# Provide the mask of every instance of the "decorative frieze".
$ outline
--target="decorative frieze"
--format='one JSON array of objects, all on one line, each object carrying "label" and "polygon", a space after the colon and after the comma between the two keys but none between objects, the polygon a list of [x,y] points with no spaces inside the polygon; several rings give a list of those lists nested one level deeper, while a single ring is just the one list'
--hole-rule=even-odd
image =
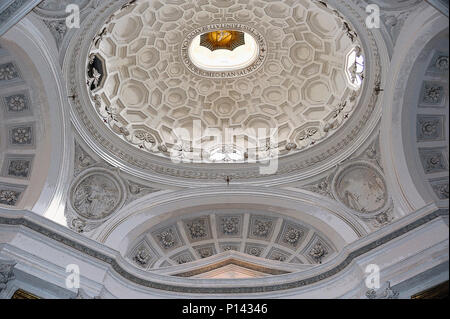
[{"label": "decorative frieze", "polygon": [[328,252],[325,246],[319,241],[311,248],[311,249],[308,254],[310,256],[318,263],[321,263],[321,261],[328,253]]},{"label": "decorative frieze", "polygon": [[439,52],[435,52],[435,53],[431,60],[430,64],[428,68],[428,72],[439,73],[441,74],[449,71],[449,58],[448,53],[446,53],[438,51]]},{"label": "decorative frieze", "polygon": [[75,141],[75,163],[74,172],[75,176],[79,174],[82,171],[86,169],[92,165],[96,163],[96,161],[83,149],[79,143]]},{"label": "decorative frieze", "polygon": [[318,181],[318,182],[308,185],[304,187],[305,189],[316,193],[325,196],[330,197],[328,198],[334,199],[334,197],[331,190],[331,184],[330,177],[325,177]]},{"label": "decorative frieze", "polygon": [[6,154],[4,161],[4,164],[1,173],[2,177],[3,176],[22,179],[28,179],[31,174],[32,165],[33,161],[33,155],[26,155]]},{"label": "decorative frieze", "polygon": [[437,57],[435,64],[434,64],[436,68],[443,71],[447,71],[449,68],[449,56],[448,56],[441,55]]}]

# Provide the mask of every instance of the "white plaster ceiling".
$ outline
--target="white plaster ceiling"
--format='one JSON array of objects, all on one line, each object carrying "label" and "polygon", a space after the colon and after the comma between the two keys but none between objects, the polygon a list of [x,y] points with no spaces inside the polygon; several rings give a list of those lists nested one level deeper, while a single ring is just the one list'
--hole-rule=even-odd
[{"label": "white plaster ceiling", "polygon": [[48,139],[49,135],[49,127],[46,128],[45,94],[40,93],[40,77],[24,52],[11,42],[4,40],[0,44],[0,208],[31,209],[41,193],[44,181],[48,172],[49,163],[48,156],[50,147]]},{"label": "white plaster ceiling", "polygon": [[134,265],[147,270],[154,268],[168,267],[190,263],[204,259],[210,260],[212,256],[229,252],[237,252],[260,259],[270,260],[295,265],[311,265],[325,262],[334,256],[337,251],[335,246],[330,239],[310,225],[298,220],[277,214],[257,210],[249,211],[237,209],[223,209],[219,210],[198,212],[194,214],[186,215],[181,218],[172,218],[158,223],[146,231],[134,241],[125,255]]},{"label": "white plaster ceiling", "polygon": [[[202,130],[215,129],[224,135],[227,128],[240,129],[245,140],[254,140],[258,128],[277,130],[277,138],[268,142],[266,137],[273,137],[275,132],[266,131],[268,136],[259,134],[254,146],[259,152],[259,159],[294,153],[308,148],[333,135],[352,114],[358,104],[360,90],[351,85],[346,74],[346,57],[353,48],[361,46],[358,39],[345,25],[350,26],[338,12],[312,1],[250,1],[245,5],[238,5],[233,1],[210,1],[197,9],[197,1],[167,1],[139,0],[115,13],[100,30],[90,49],[90,58],[94,53],[104,59],[105,77],[91,93],[91,103],[103,121],[115,134],[142,151],[183,159],[193,155],[207,161],[213,158],[219,161],[242,160],[251,155],[235,141],[215,140],[205,131],[193,138],[193,122],[201,123]],[[254,27],[262,35],[268,48],[263,62],[254,72],[238,77],[213,79],[195,74],[182,62],[181,47],[187,32],[199,27],[228,21]],[[189,138],[174,131],[180,128],[189,131]],[[232,20],[226,17],[236,7]]]}]

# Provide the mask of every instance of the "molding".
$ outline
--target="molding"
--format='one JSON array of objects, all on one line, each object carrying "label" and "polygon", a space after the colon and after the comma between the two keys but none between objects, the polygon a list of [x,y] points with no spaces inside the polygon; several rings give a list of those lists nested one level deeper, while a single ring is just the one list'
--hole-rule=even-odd
[{"label": "molding", "polygon": [[426,0],[428,3],[439,11],[446,16],[449,17],[449,2],[444,0]]},{"label": "molding", "polygon": [[[372,250],[392,241],[440,217],[448,216],[448,209],[439,209],[427,214],[424,216],[419,212],[420,216],[408,216],[401,220],[389,226],[401,226],[389,233],[382,233],[381,237],[374,239],[372,234],[368,236],[372,241],[363,240],[357,248],[347,252],[345,258],[339,262],[339,264],[321,273],[300,280],[296,279],[288,282],[283,282],[276,284],[261,284],[252,287],[244,286],[238,286],[232,287],[226,286],[220,287],[216,285],[207,287],[208,286],[199,287],[193,283],[189,285],[179,286],[184,283],[181,281],[176,285],[170,283],[170,280],[158,280],[144,279],[141,274],[139,276],[129,272],[122,265],[123,259],[104,254],[99,249],[91,248],[73,239],[79,236],[73,233],[69,236],[57,231],[52,230],[53,227],[43,226],[31,219],[39,219],[39,216],[30,216],[26,214],[19,217],[11,217],[11,214],[5,213],[0,213],[0,225],[11,226],[22,226],[56,241],[75,250],[109,265],[115,272],[123,278],[141,286],[158,290],[163,290],[173,292],[191,293],[212,294],[232,294],[259,293],[275,291],[280,291],[302,287],[316,283],[329,278],[343,271],[358,257],[362,256]],[[280,279],[284,276],[291,276],[289,275],[281,275]],[[414,217],[416,220],[410,220]],[[407,221],[406,225],[403,221]]]},{"label": "molding", "polygon": [[9,2],[9,6],[5,7],[2,5],[0,5],[0,36],[2,36],[12,27],[17,23],[31,11],[35,7],[43,0],[12,0],[14,1],[6,1],[6,5]]}]

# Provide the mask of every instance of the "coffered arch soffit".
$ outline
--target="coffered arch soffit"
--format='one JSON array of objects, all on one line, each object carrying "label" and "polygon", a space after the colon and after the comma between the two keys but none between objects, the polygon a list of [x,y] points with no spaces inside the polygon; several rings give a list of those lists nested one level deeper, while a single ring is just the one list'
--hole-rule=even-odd
[{"label": "coffered arch soffit", "polygon": [[52,130],[48,116],[48,103],[46,94],[42,89],[42,76],[37,69],[35,62],[22,47],[23,43],[16,43],[7,36],[0,41],[0,176],[0,207],[10,209],[32,209],[38,203],[50,169],[49,162],[51,150]]},{"label": "coffered arch soffit", "polygon": [[[441,147],[442,160],[438,166],[447,165],[448,148],[442,147],[448,140],[446,125],[448,125],[448,82],[448,70],[435,68],[438,58],[448,61],[448,50],[443,49],[445,45],[443,41],[448,43],[448,20],[433,8],[429,7],[409,17],[397,43],[395,54],[392,59],[388,82],[383,96],[383,118],[381,124],[381,141],[380,145],[385,166],[386,180],[390,187],[394,201],[402,214],[406,214],[422,207],[431,202],[441,205],[446,203],[435,192],[431,185],[435,182],[435,188],[445,189],[445,185],[441,183],[445,173],[445,167],[436,175],[430,175],[425,173],[419,149],[436,147],[436,151]],[[428,137],[421,133],[422,127],[426,130],[427,123],[434,118],[437,122],[437,129],[430,133]],[[433,92],[433,87],[442,87],[438,97]],[[425,95],[427,86],[428,91],[432,90],[430,98]]]},{"label": "coffered arch soffit", "polygon": [[[31,183],[37,187],[33,192],[33,196],[26,196],[35,200],[34,204],[30,208],[36,213],[44,215],[60,223],[65,224],[62,214],[64,210],[66,188],[71,168],[72,155],[70,145],[72,141],[72,129],[70,125],[67,104],[67,96],[64,88],[61,70],[57,67],[58,63],[58,54],[47,44],[51,36],[45,27],[34,20],[26,17],[2,37],[6,42],[7,48],[11,47],[17,59],[22,59],[19,63],[19,69],[24,69],[27,81],[34,84],[30,85],[35,92],[29,94],[31,99],[26,101],[30,103],[31,114],[40,114],[41,126],[36,132],[41,135],[32,136],[36,140],[37,151],[43,153],[38,157],[36,156],[33,162],[33,166],[39,167],[34,173],[41,175],[41,183]],[[27,150],[22,153],[27,155]]]},{"label": "coffered arch soffit", "polygon": [[[164,221],[178,216],[180,218],[186,215],[197,215],[208,216],[207,211],[213,215],[220,211],[224,212],[229,211],[226,215],[234,215],[245,216],[246,228],[252,215],[259,215],[253,212],[260,211],[262,215],[278,216],[274,219],[282,221],[284,215],[287,220],[296,220],[317,230],[338,251],[348,244],[370,232],[370,228],[362,222],[355,216],[353,211],[341,204],[308,191],[296,190],[270,190],[259,187],[240,187],[233,189],[227,189],[226,194],[223,186],[205,189],[193,189],[175,192],[165,191],[148,195],[124,207],[109,220],[92,232],[86,235],[115,249],[126,255],[131,246],[140,236]],[[264,198],[270,198],[271,205],[261,203]]]}]

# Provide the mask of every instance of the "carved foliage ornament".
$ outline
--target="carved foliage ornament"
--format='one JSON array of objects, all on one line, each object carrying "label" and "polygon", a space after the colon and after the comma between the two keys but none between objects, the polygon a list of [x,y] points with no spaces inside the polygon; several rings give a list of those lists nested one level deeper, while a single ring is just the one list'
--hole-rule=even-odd
[{"label": "carved foliage ornament", "polygon": [[6,63],[8,64],[4,64],[0,65],[0,81],[9,81],[19,77],[18,71],[12,63]]},{"label": "carved foliage ornament", "polygon": [[254,236],[266,238],[269,236],[273,223],[273,221],[255,219],[252,231],[252,233]]},{"label": "carved foliage ornament", "polygon": [[399,295],[399,292],[392,289],[390,285],[390,282],[386,282],[386,284],[378,290],[372,289],[368,290],[366,293],[366,297],[369,299],[397,299]]},{"label": "carved foliage ornament", "polygon": [[239,231],[239,221],[240,221],[238,217],[223,217],[222,220],[222,229],[224,234],[227,235],[234,235],[238,233]]},{"label": "carved foliage ornament", "polygon": [[303,232],[300,230],[292,228],[288,228],[283,238],[283,241],[290,244],[291,245],[296,246],[296,245],[301,237],[303,236]]},{"label": "carved foliage ornament", "polygon": [[203,219],[198,219],[200,220],[195,220],[189,223],[187,223],[187,228],[189,229],[191,238],[193,239],[200,239],[208,236],[207,229],[207,224],[205,220]]},{"label": "carved foliage ornament", "polygon": [[431,104],[439,104],[443,98],[444,90],[443,86],[439,85],[427,84],[426,83],[424,89],[423,102]]},{"label": "carved foliage ornament", "polygon": [[143,245],[141,245],[137,250],[134,255],[133,260],[140,266],[146,268],[149,264],[152,258],[152,256],[148,248]]},{"label": "carved foliage ornament", "polygon": [[11,160],[8,167],[8,176],[23,177],[27,178],[30,170],[30,166],[31,162],[28,160],[24,160],[18,159],[16,160]]},{"label": "carved foliage ornament", "polygon": [[328,254],[328,251],[326,247],[319,241],[317,242],[316,242],[309,252],[309,256],[313,258],[316,262],[321,263],[322,259]]},{"label": "carved foliage ornament", "polygon": [[21,127],[13,128],[11,131],[11,143],[17,145],[28,145],[32,144],[33,140],[32,127],[26,126],[28,127]]},{"label": "carved foliage ornament", "polygon": [[11,206],[15,206],[21,194],[21,192],[12,190],[0,190],[0,204]]},{"label": "carved foliage ornament", "polygon": [[172,229],[167,229],[169,230],[166,230],[157,235],[157,237],[164,248],[168,249],[174,247],[176,244],[176,238]]},{"label": "carved foliage ornament", "polygon": [[101,175],[92,175],[86,178],[75,188],[73,195],[73,205],[75,209],[79,214],[88,219],[102,219],[108,216],[114,209],[118,203],[117,195],[118,189],[110,179]]},{"label": "carved foliage ornament", "polygon": [[25,95],[23,94],[20,94],[16,95],[10,96],[6,98],[6,104],[9,112],[21,112],[27,109],[28,107],[27,101]]}]

